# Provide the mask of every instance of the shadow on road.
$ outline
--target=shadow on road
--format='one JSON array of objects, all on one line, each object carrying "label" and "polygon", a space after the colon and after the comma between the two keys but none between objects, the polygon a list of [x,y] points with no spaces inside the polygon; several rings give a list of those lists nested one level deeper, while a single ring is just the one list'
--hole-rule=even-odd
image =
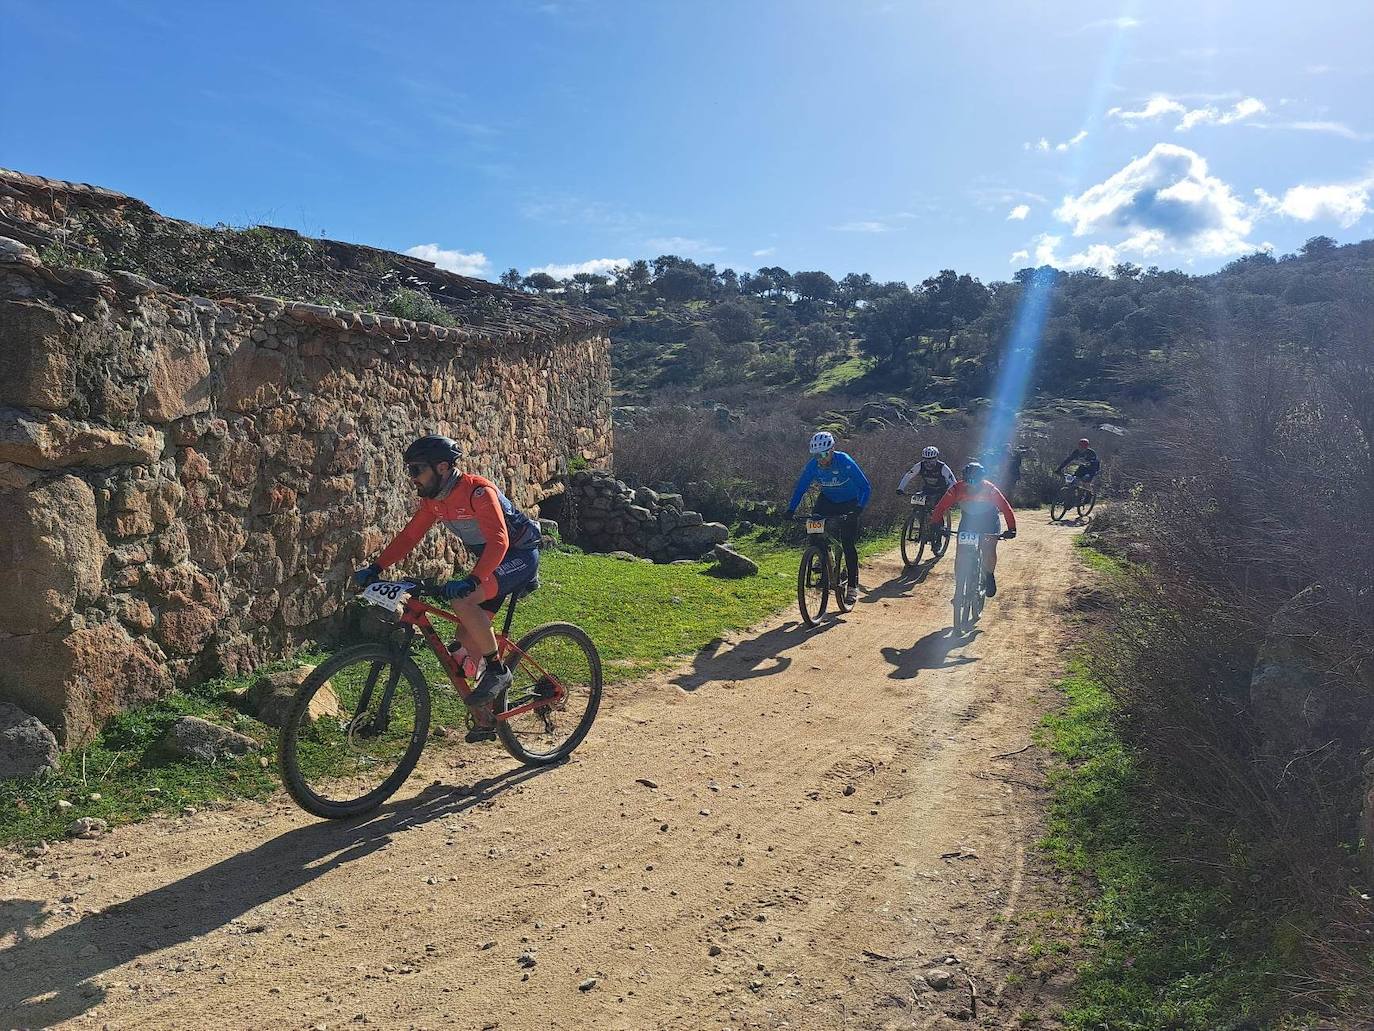
[{"label": "shadow on road", "polygon": [[12,935],[16,942],[0,953],[0,1027],[47,1027],[75,1017],[103,1001],[104,988],[84,982],[158,949],[178,945],[211,932],[260,905],[289,894],[330,871],[386,848],[393,835],[475,807],[554,768],[519,768],[467,785],[433,785],[416,797],[387,805],[353,821],[321,821],[289,831],[182,879],[98,912],[40,938],[27,936],[46,916],[42,902],[17,899],[0,904],[0,936]]},{"label": "shadow on road", "polygon": [[913,588],[923,583],[939,559],[931,558],[922,562],[874,588],[866,590],[860,600],[860,604],[868,604],[910,596]]},{"label": "shadow on road", "polygon": [[789,622],[750,639],[738,642],[728,648],[718,637],[694,656],[691,669],[673,678],[671,682],[688,691],[694,691],[708,682],[751,679],[771,676],[790,668],[792,659],[781,654],[824,628],[811,629],[798,622]]},{"label": "shadow on road", "polygon": [[946,628],[930,632],[908,648],[883,647],[880,654],[894,667],[888,679],[913,679],[922,671],[956,667],[978,661],[974,657],[962,655],[951,657],[950,653],[955,649],[971,643],[980,632],[976,627],[972,632],[962,635],[953,634]]}]

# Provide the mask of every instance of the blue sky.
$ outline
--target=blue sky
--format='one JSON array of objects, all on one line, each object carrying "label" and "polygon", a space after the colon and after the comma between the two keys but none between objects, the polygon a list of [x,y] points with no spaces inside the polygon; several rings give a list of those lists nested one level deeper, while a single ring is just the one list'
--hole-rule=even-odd
[{"label": "blue sky", "polygon": [[1374,2],[1235,1],[943,3],[695,0],[691,2],[309,3],[0,0],[0,165],[51,177],[91,182],[133,194],[168,214],[202,223],[271,224],[416,253],[476,275],[674,253],[743,270],[769,265],[917,281],[947,266],[995,280],[1041,260],[1072,268],[1126,260],[1206,272],[1263,244],[1288,252],[1318,232],[1346,241],[1374,236]]}]

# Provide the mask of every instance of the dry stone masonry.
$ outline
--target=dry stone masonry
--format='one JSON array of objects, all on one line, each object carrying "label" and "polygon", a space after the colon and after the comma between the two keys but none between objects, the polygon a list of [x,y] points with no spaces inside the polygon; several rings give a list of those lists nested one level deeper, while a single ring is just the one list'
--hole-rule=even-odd
[{"label": "dry stone masonry", "polygon": [[[598,316],[429,269],[429,276],[482,295],[462,325],[447,327],[258,295],[184,296],[130,272],[73,267],[40,259],[42,203],[60,210],[139,204],[116,193],[0,171],[0,559],[9,577],[0,611],[0,699],[39,717],[69,747],[87,740],[108,715],[210,672],[244,672],[315,635],[342,603],[347,572],[371,558],[408,517],[414,501],[398,457],[406,442],[422,432],[446,432],[463,443],[471,469],[494,478],[517,504],[530,510],[562,489],[568,464],[602,467],[611,453],[608,329]],[[459,560],[450,535],[434,533],[415,569]]]},{"label": "dry stone masonry", "polygon": [[569,540],[591,550],[605,552],[621,551],[646,556],[657,562],[699,558],[727,540],[729,531],[723,524],[706,522],[699,512],[685,511],[682,495],[660,494],[646,487],[632,488],[602,470],[581,470],[571,475],[563,529]]}]

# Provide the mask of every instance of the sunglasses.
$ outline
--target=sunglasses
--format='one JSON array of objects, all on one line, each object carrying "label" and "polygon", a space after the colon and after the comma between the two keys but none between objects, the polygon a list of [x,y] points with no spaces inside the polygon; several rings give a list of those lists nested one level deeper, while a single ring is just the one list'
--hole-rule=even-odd
[{"label": "sunglasses", "polygon": [[407,463],[406,468],[408,475],[412,478],[419,478],[423,473],[427,467],[424,463]]}]

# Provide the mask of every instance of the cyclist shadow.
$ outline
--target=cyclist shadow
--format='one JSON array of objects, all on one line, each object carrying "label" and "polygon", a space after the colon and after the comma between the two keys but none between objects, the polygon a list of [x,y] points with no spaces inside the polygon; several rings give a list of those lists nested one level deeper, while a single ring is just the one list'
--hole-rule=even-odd
[{"label": "cyclist shadow", "polygon": [[791,667],[792,659],[779,653],[801,643],[818,631],[798,622],[788,622],[751,639],[740,641],[727,648],[720,637],[713,640],[693,657],[691,670],[673,677],[671,682],[687,691],[693,691],[710,682],[763,678],[780,673]]},{"label": "cyclist shadow", "polygon": [[866,590],[859,600],[860,604],[868,604],[910,596],[911,589],[923,583],[939,559],[930,558],[894,577],[879,586]]},{"label": "cyclist shadow", "polygon": [[320,821],[288,831],[251,850],[99,912],[42,937],[28,935],[49,916],[42,901],[23,899],[6,901],[0,911],[0,934],[13,935],[14,943],[0,951],[0,968],[7,971],[0,983],[0,1027],[48,1027],[77,1016],[104,1001],[105,989],[88,981],[154,951],[179,945],[211,932],[259,906],[292,893],[325,874],[385,849],[394,835],[467,810],[554,768],[537,768],[520,767],[464,786],[432,785],[412,799],[391,803],[356,821]]},{"label": "cyclist shadow", "polygon": [[957,667],[979,661],[971,656],[962,655],[951,658],[950,654],[953,650],[974,640],[979,632],[976,628],[966,635],[955,635],[947,633],[947,627],[927,634],[909,648],[883,647],[880,654],[895,668],[887,675],[889,679],[914,679],[923,670],[937,670]]}]

